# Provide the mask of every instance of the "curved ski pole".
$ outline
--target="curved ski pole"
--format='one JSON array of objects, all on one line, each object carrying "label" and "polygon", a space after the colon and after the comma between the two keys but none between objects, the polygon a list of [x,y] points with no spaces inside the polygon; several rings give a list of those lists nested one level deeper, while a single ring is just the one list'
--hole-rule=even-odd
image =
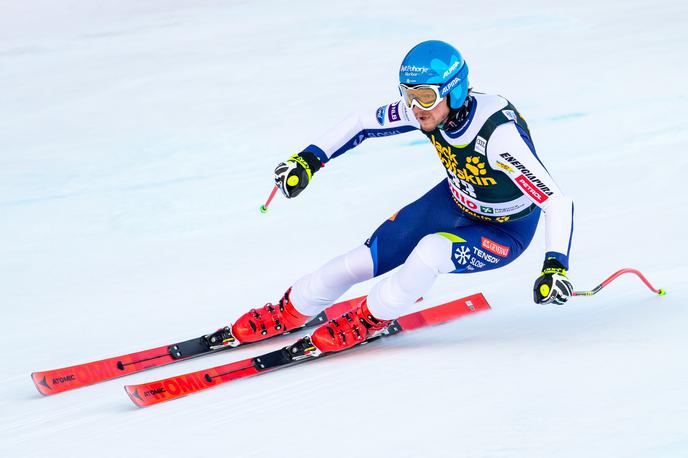
[{"label": "curved ski pole", "polygon": [[265,213],[268,211],[268,207],[273,199],[276,193],[278,188],[276,184],[272,190],[265,204],[260,206],[260,211],[261,213]]},{"label": "curved ski pole", "polygon": [[640,271],[630,268],[624,268],[616,272],[606,279],[600,284],[591,290],[589,291],[574,291],[572,295],[575,296],[593,296],[602,289],[621,275],[629,273],[634,274],[653,292],[661,296],[665,295],[666,291],[662,288],[658,289],[654,288],[652,285]]}]

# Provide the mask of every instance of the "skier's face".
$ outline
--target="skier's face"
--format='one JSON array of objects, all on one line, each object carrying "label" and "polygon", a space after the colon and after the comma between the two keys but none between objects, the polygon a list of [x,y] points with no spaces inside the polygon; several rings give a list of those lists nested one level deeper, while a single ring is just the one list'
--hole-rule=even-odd
[{"label": "skier's face", "polygon": [[446,96],[437,106],[430,110],[423,110],[414,105],[412,109],[415,117],[419,123],[422,130],[428,132],[434,130],[439,125],[447,119],[450,110],[447,101]]}]

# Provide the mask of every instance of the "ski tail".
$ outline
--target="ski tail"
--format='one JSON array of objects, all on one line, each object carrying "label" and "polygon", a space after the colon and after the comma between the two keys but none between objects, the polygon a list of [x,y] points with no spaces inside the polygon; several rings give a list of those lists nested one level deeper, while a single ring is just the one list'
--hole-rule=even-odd
[{"label": "ski tail", "polygon": [[163,346],[143,351],[72,366],[58,369],[32,373],[31,377],[38,391],[42,394],[47,396],[126,375],[150,368],[169,363],[174,361],[167,346]]},{"label": "ski tail", "polygon": [[[332,355],[338,353],[326,353],[319,356],[310,356],[315,348],[309,344],[311,339],[307,336],[291,345],[269,353],[224,365],[172,377],[152,382],[125,386],[126,393],[137,406],[144,407],[196,393],[233,380],[250,377],[259,374]],[[490,306],[482,294],[478,293],[470,296],[403,316],[394,321],[387,327],[387,332],[373,337],[364,343],[397,334],[401,332],[444,323],[466,315],[488,310]],[[354,350],[357,346],[345,351]]]}]

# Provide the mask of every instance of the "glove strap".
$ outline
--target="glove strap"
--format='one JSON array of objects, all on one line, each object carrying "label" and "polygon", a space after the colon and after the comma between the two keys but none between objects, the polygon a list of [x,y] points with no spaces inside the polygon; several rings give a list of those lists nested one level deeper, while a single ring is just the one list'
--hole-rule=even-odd
[{"label": "glove strap", "polygon": [[542,275],[560,274],[561,275],[566,276],[566,270],[562,264],[554,257],[550,257],[545,260],[543,264]]},{"label": "glove strap", "polygon": [[288,160],[300,164],[306,171],[309,180],[311,179],[313,174],[319,170],[322,166],[322,162],[320,160],[315,154],[305,151],[300,153],[292,155]]}]

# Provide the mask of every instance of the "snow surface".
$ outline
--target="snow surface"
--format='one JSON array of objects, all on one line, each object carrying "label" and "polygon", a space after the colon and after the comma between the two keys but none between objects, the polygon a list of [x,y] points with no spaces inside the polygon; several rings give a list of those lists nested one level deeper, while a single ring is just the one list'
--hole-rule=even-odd
[{"label": "snow surface", "polygon": [[[688,175],[687,83],[688,3],[676,0],[582,1],[559,6],[545,0],[470,2],[367,2],[170,0],[4,0],[0,2],[0,241],[1,332],[0,457],[294,456],[357,457],[688,457],[688,295],[684,215],[688,201],[679,184]],[[189,338],[226,324],[250,306],[276,299],[291,282],[338,254],[360,244],[390,214],[421,195],[444,176],[436,154],[420,133],[370,141],[324,168],[304,194],[291,202],[278,197],[267,216],[257,212],[271,188],[272,168],[355,109],[377,107],[397,97],[396,78],[400,59],[414,43],[433,37],[459,45],[468,60],[475,89],[507,95],[529,121],[539,153],[563,189],[575,200],[577,217],[570,276],[577,289],[588,289],[624,265],[639,268],[670,294],[656,298],[635,279],[622,277],[594,298],[577,298],[564,307],[533,305],[530,286],[540,269],[544,247],[542,226],[530,250],[510,266],[490,273],[442,277],[427,296],[428,306],[482,290],[494,308],[488,313],[388,340],[336,358],[238,382],[147,409],[134,408],[122,389],[123,383],[137,383],[241,359],[274,347],[274,342],[179,364],[47,398],[36,393],[28,374]],[[353,288],[346,297],[367,292],[370,282]]]}]

